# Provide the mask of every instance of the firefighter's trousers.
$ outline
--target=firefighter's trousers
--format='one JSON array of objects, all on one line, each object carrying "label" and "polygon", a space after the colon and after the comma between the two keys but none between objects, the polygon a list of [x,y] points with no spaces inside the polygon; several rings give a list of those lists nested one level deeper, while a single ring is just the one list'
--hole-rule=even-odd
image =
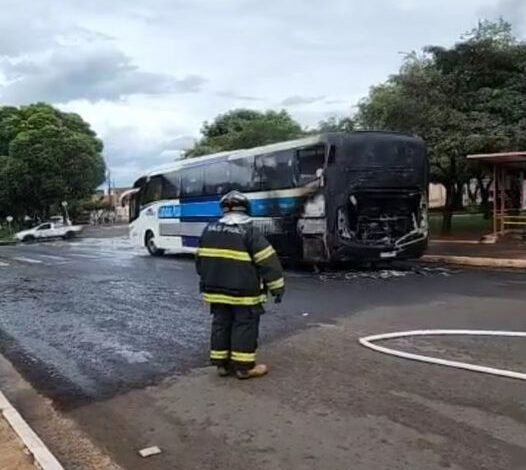
[{"label": "firefighter's trousers", "polygon": [[235,370],[247,370],[253,368],[256,362],[256,352],[258,341],[260,316],[263,312],[262,306],[236,306],[220,304],[211,304],[211,314],[213,314],[210,355],[212,365],[229,367]]}]

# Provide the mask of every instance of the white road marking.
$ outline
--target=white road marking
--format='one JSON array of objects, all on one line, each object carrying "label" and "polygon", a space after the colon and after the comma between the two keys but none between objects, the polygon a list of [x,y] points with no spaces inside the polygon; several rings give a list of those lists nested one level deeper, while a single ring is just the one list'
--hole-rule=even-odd
[{"label": "white road marking", "polygon": [[[22,253],[13,252],[21,256],[7,258],[0,260],[0,267],[6,267],[11,265],[15,262],[25,263],[35,265],[56,266],[78,262],[81,259],[96,261],[112,261],[126,259],[144,255],[143,250],[132,248],[128,243],[124,243],[113,241],[109,243],[106,241],[91,244],[84,242],[67,243],[59,241],[46,244],[46,247],[54,248],[49,254],[39,253],[37,245],[24,247],[28,249]],[[58,250],[67,246],[66,250]]]},{"label": "white road marking", "polygon": [[71,253],[70,255],[74,257],[77,257],[89,259],[100,259],[100,256],[91,255],[76,253]]},{"label": "white road marking", "polygon": [[22,262],[33,264],[42,264],[43,262],[43,261],[31,258],[23,257],[13,257],[13,259],[17,261]]},{"label": "white road marking", "polygon": [[38,254],[39,257],[57,261],[68,261],[68,259],[60,256],[50,255],[42,254]]},{"label": "white road marking", "polygon": [[92,250],[90,255],[72,254],[72,256],[76,256],[88,258],[99,259],[105,259],[118,258],[134,256],[136,254],[130,251],[112,250]]}]

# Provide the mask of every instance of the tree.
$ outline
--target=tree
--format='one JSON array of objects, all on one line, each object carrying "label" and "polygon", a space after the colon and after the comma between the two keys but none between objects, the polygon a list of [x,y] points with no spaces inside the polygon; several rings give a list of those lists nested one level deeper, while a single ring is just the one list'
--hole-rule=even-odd
[{"label": "tree", "polygon": [[105,164],[101,154],[103,147],[102,143],[82,118],[75,114],[62,112],[46,104],[41,103],[20,108],[6,107],[0,108],[0,156],[0,183],[3,187],[0,191],[0,215],[11,214],[16,216],[31,215],[48,216],[50,207],[59,205],[63,200],[73,203],[90,195],[104,180]]},{"label": "tree", "polygon": [[[385,83],[372,88],[368,97],[360,103],[357,119],[362,128],[387,129],[417,134],[424,138],[429,145],[432,180],[443,184],[446,189],[446,205],[444,213],[443,232],[450,232],[452,212],[461,205],[462,187],[472,178],[483,179],[485,168],[469,163],[465,157],[469,153],[490,152],[518,149],[526,144],[526,45],[515,40],[507,23],[500,21],[496,23],[482,22],[451,48],[432,46],[424,48],[422,56],[412,53],[407,56],[398,74],[394,75]],[[481,189],[482,196],[488,197],[487,187]]]},{"label": "tree", "polygon": [[355,128],[355,122],[351,117],[339,118],[332,116],[325,120],[320,121],[315,132],[352,132]]},{"label": "tree", "polygon": [[245,109],[236,109],[216,117],[212,123],[205,122],[201,131],[203,137],[186,153],[186,157],[193,157],[216,152],[247,148],[298,138],[304,134],[300,125],[284,110],[279,112],[273,111],[262,112]]}]

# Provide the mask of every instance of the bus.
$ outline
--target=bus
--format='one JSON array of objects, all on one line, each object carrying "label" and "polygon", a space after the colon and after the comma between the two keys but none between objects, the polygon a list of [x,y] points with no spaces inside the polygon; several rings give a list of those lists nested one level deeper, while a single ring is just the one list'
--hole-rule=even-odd
[{"label": "bus", "polygon": [[428,240],[428,163],[424,141],[417,137],[391,132],[362,131],[347,133],[329,133],[248,149],[223,152],[201,157],[181,160],[146,173],[136,181],[130,195],[130,236],[134,245],[145,247],[152,256],[162,256],[167,250],[178,253],[194,253],[206,223],[221,218],[220,197],[232,189],[242,191],[250,200],[253,222],[265,235],[282,258],[317,264],[344,261],[370,261],[417,258],[425,251]]}]

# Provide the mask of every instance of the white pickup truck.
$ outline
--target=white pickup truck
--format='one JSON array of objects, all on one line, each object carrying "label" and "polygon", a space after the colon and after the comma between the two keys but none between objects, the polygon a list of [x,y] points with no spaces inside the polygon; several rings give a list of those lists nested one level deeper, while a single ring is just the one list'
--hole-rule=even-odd
[{"label": "white pickup truck", "polygon": [[57,238],[70,239],[76,236],[82,231],[83,227],[78,225],[71,225],[49,222],[45,222],[33,228],[19,232],[15,236],[17,240],[24,242],[31,242],[36,240]]}]

